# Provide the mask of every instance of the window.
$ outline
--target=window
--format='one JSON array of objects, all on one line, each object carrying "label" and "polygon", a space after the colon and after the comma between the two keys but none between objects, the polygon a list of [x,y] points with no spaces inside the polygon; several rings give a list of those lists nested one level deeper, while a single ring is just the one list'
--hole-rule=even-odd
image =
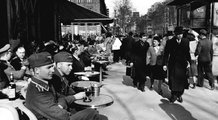
[{"label": "window", "polygon": [[87,3],[92,3],[92,0],[87,0]]}]

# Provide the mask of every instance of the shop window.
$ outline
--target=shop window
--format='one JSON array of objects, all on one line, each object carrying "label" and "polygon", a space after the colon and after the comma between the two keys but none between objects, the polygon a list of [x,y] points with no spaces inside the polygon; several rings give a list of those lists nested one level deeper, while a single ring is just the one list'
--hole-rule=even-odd
[{"label": "shop window", "polygon": [[87,0],[87,3],[92,3],[94,1],[92,0]]}]

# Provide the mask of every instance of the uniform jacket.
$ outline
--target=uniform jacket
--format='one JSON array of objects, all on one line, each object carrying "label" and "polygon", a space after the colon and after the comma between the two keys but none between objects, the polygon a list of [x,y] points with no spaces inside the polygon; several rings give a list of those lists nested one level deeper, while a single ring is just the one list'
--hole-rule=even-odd
[{"label": "uniform jacket", "polygon": [[13,73],[14,79],[22,79],[25,73],[25,70],[21,69],[22,70],[18,70],[16,71],[11,64],[6,61],[2,60],[0,60],[0,82],[2,82],[0,86],[0,89],[6,87],[8,85],[9,81],[9,77],[10,73]]},{"label": "uniform jacket", "polygon": [[195,52],[195,56],[198,56],[198,61],[201,62],[211,62],[213,57],[213,46],[212,41],[211,41],[207,38],[206,38],[199,40],[199,43],[198,41],[197,47]]},{"label": "uniform jacket", "polygon": [[70,83],[65,76],[62,76],[58,70],[56,69],[58,68],[54,68],[55,70],[52,80],[50,82],[54,87],[56,92],[60,93],[61,94],[66,96],[69,95],[74,95],[75,93],[75,91],[70,87]]},{"label": "uniform jacket", "polygon": [[[36,116],[38,119],[39,120],[45,119],[46,118],[50,120],[69,120],[71,114],[66,110],[67,108],[67,104],[71,104],[75,99],[74,96],[70,96],[66,97],[59,94],[55,92],[54,88],[50,83],[50,85],[34,77],[32,77],[31,81],[28,86],[26,96],[26,107],[32,111]],[[61,105],[62,107],[59,106]]]}]

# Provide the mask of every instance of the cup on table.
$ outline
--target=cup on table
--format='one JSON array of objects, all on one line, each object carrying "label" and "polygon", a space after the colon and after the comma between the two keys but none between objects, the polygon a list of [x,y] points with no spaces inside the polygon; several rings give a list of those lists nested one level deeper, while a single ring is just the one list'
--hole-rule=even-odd
[{"label": "cup on table", "polygon": [[93,84],[91,87],[93,92],[93,96],[96,97],[100,95],[100,88],[99,84]]}]

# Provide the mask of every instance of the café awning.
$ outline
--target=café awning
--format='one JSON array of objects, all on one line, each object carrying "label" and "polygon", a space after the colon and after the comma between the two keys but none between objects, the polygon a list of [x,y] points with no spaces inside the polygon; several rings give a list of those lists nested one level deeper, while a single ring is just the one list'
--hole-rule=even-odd
[{"label": "caf\u00e9 awning", "polygon": [[180,6],[191,2],[195,0],[174,0],[170,2],[166,5],[172,6],[176,5],[174,6]]},{"label": "caf\u00e9 awning", "polygon": [[218,0],[174,0],[168,3],[167,4],[167,5],[172,6],[179,6],[190,3],[198,4],[202,4],[210,2],[218,2]]},{"label": "caf\u00e9 awning", "polygon": [[59,5],[59,13],[61,22],[65,24],[71,24],[71,22],[101,22],[103,24],[108,24],[113,22],[113,19],[112,19],[107,16],[93,11],[76,4],[72,2],[67,1],[63,0],[65,1],[61,1]]}]

